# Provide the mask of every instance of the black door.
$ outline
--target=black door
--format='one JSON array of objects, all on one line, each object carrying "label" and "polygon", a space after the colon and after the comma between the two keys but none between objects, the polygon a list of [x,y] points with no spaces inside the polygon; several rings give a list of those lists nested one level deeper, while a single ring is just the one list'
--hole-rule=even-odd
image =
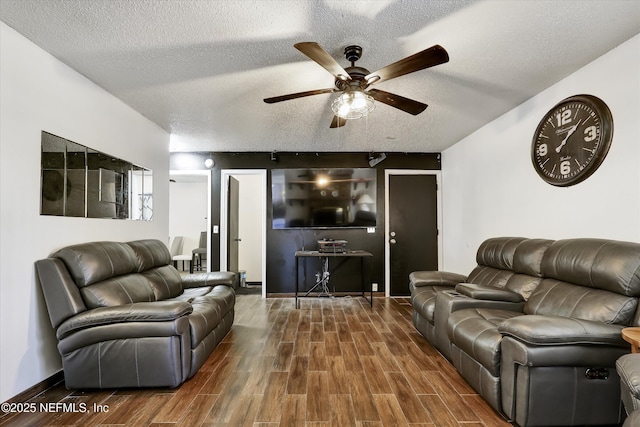
[{"label": "black door", "polygon": [[425,270],[438,270],[437,192],[437,183],[435,175],[389,175],[389,233],[388,237],[390,252],[390,296],[406,296],[410,294],[408,286],[408,276],[412,271]]}]

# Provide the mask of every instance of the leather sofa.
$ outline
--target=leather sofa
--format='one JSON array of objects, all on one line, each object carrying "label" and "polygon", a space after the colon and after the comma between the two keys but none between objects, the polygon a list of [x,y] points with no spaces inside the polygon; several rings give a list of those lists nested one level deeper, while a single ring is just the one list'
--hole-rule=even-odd
[{"label": "leather sofa", "polygon": [[621,395],[625,410],[628,416],[624,423],[623,427],[635,427],[640,426],[640,354],[626,354],[616,361],[616,370],[620,378]]},{"label": "leather sofa", "polygon": [[132,242],[94,242],[68,246],[35,263],[37,275],[43,291],[51,323],[55,329],[67,388],[175,387],[194,375],[233,325],[237,275],[227,272],[204,273],[181,276],[172,265],[171,255],[165,244],[158,240],[140,240]]},{"label": "leather sofa", "polygon": [[640,244],[599,239],[571,239],[554,241],[518,238],[496,238],[483,242],[477,253],[478,266],[461,283],[450,283],[451,272],[415,272],[409,277],[416,328],[449,359],[463,377],[494,409],[519,426],[542,426],[619,424],[624,418],[620,396],[620,383],[615,367],[616,359],[629,352],[629,346],[621,337],[622,327],[639,324],[638,299],[640,295]]},{"label": "leather sofa", "polygon": [[479,246],[476,256],[477,266],[466,276],[457,273],[434,271],[414,271],[409,276],[414,325],[447,359],[451,360],[450,345],[446,330],[447,320],[450,313],[468,306],[475,307],[490,306],[496,308],[513,309],[520,310],[531,293],[541,280],[540,264],[544,253],[552,241],[543,239],[528,239],[520,237],[500,237],[486,240]]}]

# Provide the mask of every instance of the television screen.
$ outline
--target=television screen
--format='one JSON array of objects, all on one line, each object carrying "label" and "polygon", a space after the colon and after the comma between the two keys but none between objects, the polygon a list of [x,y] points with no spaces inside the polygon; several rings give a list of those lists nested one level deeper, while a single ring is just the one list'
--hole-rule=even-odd
[{"label": "television screen", "polygon": [[365,168],[307,168],[303,169],[272,169],[272,191],[273,229],[296,228],[372,227],[376,225],[376,170]]}]

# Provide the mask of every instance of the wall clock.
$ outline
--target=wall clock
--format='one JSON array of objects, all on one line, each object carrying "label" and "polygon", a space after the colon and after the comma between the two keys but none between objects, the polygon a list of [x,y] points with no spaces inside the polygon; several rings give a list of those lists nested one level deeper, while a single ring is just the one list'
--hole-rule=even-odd
[{"label": "wall clock", "polygon": [[531,156],[534,168],[541,178],[551,185],[564,187],[576,184],[584,180],[594,173],[602,163],[609,150],[613,134],[613,122],[612,115],[607,105],[600,99],[592,95],[576,95],[563,100],[553,107],[540,121],[533,138]]}]

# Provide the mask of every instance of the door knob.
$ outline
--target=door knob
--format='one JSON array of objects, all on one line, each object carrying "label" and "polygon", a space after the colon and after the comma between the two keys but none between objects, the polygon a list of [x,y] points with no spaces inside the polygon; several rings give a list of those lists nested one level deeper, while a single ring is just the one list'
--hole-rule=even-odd
[{"label": "door knob", "polygon": [[240,242],[238,241],[241,241],[241,239],[239,238],[237,238],[233,240]]},{"label": "door knob", "polygon": [[393,237],[397,236],[396,235],[396,233],[394,232],[390,232],[390,236]]},{"label": "door knob", "polygon": [[397,243],[396,239],[390,239],[390,244],[395,244]]}]

